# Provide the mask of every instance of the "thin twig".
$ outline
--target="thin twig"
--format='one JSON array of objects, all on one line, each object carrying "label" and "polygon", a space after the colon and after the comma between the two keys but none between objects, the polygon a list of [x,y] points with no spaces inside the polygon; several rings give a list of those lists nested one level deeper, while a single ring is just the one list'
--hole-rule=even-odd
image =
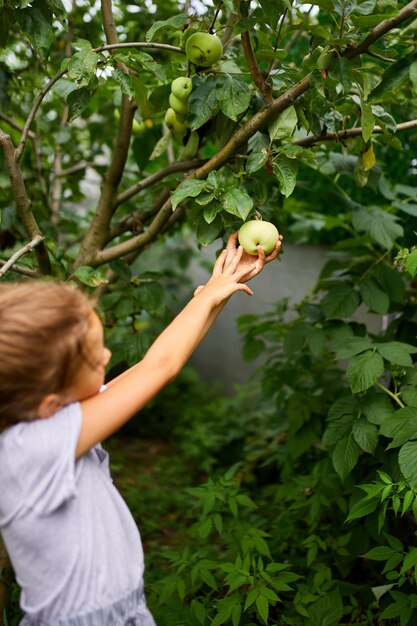
[{"label": "thin twig", "polygon": [[396,60],[388,57],[386,57],[380,54],[370,50],[367,50],[365,53],[370,56],[378,59],[384,62],[390,63],[394,63],[395,61]]},{"label": "thin twig", "polygon": [[[362,128],[360,127],[347,129],[337,133],[328,133],[310,136],[293,142],[296,145],[304,147],[309,147],[312,145],[326,141],[333,141],[340,142],[345,139],[360,136],[362,135]],[[412,120],[398,124],[395,131],[401,131],[416,127],[417,125],[417,120]],[[384,130],[381,126],[377,125],[373,127],[373,134],[380,134],[384,132]]]},{"label": "thin twig", "polygon": [[0,270],[0,278],[2,278],[8,270],[12,268],[16,261],[24,255],[33,251],[36,246],[43,241],[44,237],[38,234],[34,239],[14,253],[7,262],[5,262],[3,266]]}]

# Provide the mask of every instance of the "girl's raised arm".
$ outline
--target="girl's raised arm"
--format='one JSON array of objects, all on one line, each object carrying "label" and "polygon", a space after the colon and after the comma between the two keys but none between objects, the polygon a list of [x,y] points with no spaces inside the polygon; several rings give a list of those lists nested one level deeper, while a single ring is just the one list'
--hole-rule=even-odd
[{"label": "girl's raised arm", "polygon": [[[238,267],[243,253],[240,247],[233,256],[225,249],[215,263],[212,275],[207,284],[200,290],[156,340],[141,361],[111,383],[105,391],[81,402],[82,412],[82,424],[76,452],[77,458],[85,453],[93,446],[106,438],[118,429],[154,397],[165,385],[173,380],[178,374],[220,312],[223,304],[237,291],[242,291],[252,296],[252,290],[241,281],[248,276],[248,266]],[[253,272],[252,265],[249,272]]]}]

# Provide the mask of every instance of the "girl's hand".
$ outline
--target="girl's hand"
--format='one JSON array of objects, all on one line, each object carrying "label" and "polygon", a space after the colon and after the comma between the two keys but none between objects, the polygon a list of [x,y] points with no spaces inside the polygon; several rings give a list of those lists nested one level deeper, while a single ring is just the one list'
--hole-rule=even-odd
[{"label": "girl's hand", "polygon": [[[244,251],[243,251],[238,270],[246,268],[247,272],[243,277],[242,280],[247,281],[254,277],[262,271],[264,266],[276,258],[280,250],[283,237],[279,234],[279,238],[273,251],[266,256],[263,249],[260,245],[257,246],[258,256],[251,255]],[[238,244],[238,231],[229,236],[226,248],[228,255],[228,259],[231,260],[236,253]]]},{"label": "girl's hand", "polygon": [[249,274],[256,274],[256,266],[255,257],[252,257],[252,263],[248,261],[244,263],[244,267],[239,267],[244,253],[243,249],[240,245],[237,249],[234,243],[234,250],[232,255],[231,251],[230,238],[227,247],[221,252],[214,265],[212,275],[206,285],[200,286],[195,290],[194,295],[195,296],[200,294],[214,299],[216,305],[228,299],[231,295],[237,291],[243,291],[249,295],[253,295],[252,290],[243,282]]}]

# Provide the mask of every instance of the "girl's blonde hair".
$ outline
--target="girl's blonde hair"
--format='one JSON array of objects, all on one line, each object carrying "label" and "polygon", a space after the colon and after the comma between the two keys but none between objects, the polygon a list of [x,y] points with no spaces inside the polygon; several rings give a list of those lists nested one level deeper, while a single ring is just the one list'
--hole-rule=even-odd
[{"label": "girl's blonde hair", "polygon": [[47,394],[65,392],[70,387],[81,364],[87,355],[83,354],[85,340],[90,323],[93,304],[82,292],[67,284],[47,282],[39,280],[0,283],[0,431],[13,423],[37,417],[37,409],[41,401]]}]

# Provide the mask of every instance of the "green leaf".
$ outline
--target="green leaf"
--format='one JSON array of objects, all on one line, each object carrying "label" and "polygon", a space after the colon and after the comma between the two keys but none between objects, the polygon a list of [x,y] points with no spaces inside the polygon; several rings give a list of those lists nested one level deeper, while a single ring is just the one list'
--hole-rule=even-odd
[{"label": "green leaf", "polygon": [[69,123],[79,116],[88,105],[91,98],[91,94],[89,88],[85,87],[80,87],[82,88],[71,91],[68,95],[67,100],[67,104],[69,108],[68,121]]},{"label": "green leaf", "polygon": [[400,446],[405,443],[410,439],[416,438],[417,434],[417,409],[413,407],[406,407],[396,411],[394,415],[385,419],[381,425],[380,432],[384,437],[392,438],[392,441],[388,447],[389,449]]},{"label": "green leaf", "polygon": [[355,440],[358,445],[366,452],[372,454],[374,453],[376,446],[378,442],[378,432],[376,426],[372,424],[364,417],[360,417],[359,419],[355,421],[352,427],[352,433]]},{"label": "green leaf", "polygon": [[376,281],[372,278],[367,277],[364,281],[360,283],[359,288],[363,301],[371,311],[373,311],[382,315],[388,313],[390,301],[388,294],[382,290]]},{"label": "green leaf", "polygon": [[365,400],[362,404],[361,409],[371,423],[378,425],[382,424],[387,417],[391,416],[394,410],[390,401],[386,395],[381,393],[377,393],[373,395],[368,393]]},{"label": "green leaf", "polygon": [[222,74],[216,84],[216,97],[221,109],[226,116],[236,122],[238,118],[249,107],[251,95],[247,84],[240,80],[238,80],[228,74]]},{"label": "green leaf", "polygon": [[395,98],[397,91],[404,81],[409,78],[410,72],[410,66],[413,65],[416,60],[416,54],[405,56],[389,66],[384,72],[380,82],[372,91],[367,101],[379,102],[384,100],[385,96],[389,95]]},{"label": "green leaf", "polygon": [[351,88],[353,80],[353,72],[352,63],[347,59],[341,56],[337,56],[333,61],[330,67],[329,71],[329,75],[340,82],[342,86],[345,93],[348,93]]},{"label": "green leaf", "polygon": [[290,106],[280,113],[268,126],[268,130],[271,142],[290,137],[294,131],[298,121],[296,110],[294,106]]},{"label": "green leaf", "polygon": [[138,107],[138,109],[142,118],[148,118],[154,113],[154,109],[153,105],[149,102],[148,97],[148,91],[145,85],[141,82],[140,78],[134,76],[130,76],[130,80],[133,87],[135,101]]},{"label": "green leaf", "polygon": [[151,42],[156,34],[157,33],[164,30],[181,30],[188,18],[187,14],[179,14],[169,18],[165,20],[159,20],[153,23],[153,24],[146,34],[146,41]]},{"label": "green leaf", "polygon": [[264,149],[260,152],[251,152],[247,160],[246,165],[246,171],[250,173],[254,173],[263,167],[267,163],[269,156],[268,149]]},{"label": "green leaf", "polygon": [[134,89],[130,75],[127,74],[121,70],[117,69],[112,69],[112,76],[114,80],[119,83],[122,93],[128,96],[130,100],[134,99],[135,95],[135,89]]},{"label": "green leaf", "polygon": [[236,188],[232,188],[222,196],[222,202],[224,210],[240,218],[245,222],[253,207],[253,199],[245,192]]},{"label": "green leaf", "polygon": [[371,348],[372,344],[368,338],[354,337],[350,339],[344,341],[343,345],[339,348],[339,344],[336,344],[335,351],[335,355],[336,359],[344,359],[352,357]]},{"label": "green leaf", "polygon": [[223,227],[223,222],[218,214],[215,219],[209,224],[205,221],[203,217],[198,224],[197,230],[196,234],[198,243],[204,246],[209,245],[215,241],[220,234]]},{"label": "green leaf", "polygon": [[287,157],[283,155],[275,156],[273,163],[273,171],[280,184],[280,191],[285,197],[289,197],[292,193],[296,184],[296,178],[298,171],[298,164],[296,160]]},{"label": "green leaf", "polygon": [[255,602],[258,614],[265,624],[269,623],[268,622],[269,608],[269,603],[267,598],[261,595],[258,595]]},{"label": "green leaf", "polygon": [[189,126],[191,130],[196,130],[208,121],[213,115],[218,106],[216,95],[216,80],[209,78],[204,83],[194,88],[190,95],[188,102],[189,112]]},{"label": "green leaf", "polygon": [[93,268],[88,266],[80,266],[75,270],[74,275],[76,278],[84,284],[91,287],[97,287],[103,284],[107,284],[109,282],[107,278],[103,275],[102,270]]},{"label": "green leaf", "polygon": [[205,180],[190,179],[185,181],[176,189],[171,198],[172,202],[172,206],[173,212],[179,204],[189,197],[194,197],[198,196],[201,192],[207,188],[208,184]]},{"label": "green leaf", "polygon": [[354,314],[360,303],[360,298],[358,293],[349,284],[343,284],[341,285],[337,285],[329,290],[322,302],[323,311],[327,320],[343,318],[352,316]]},{"label": "green leaf", "polygon": [[67,68],[67,75],[71,80],[75,80],[80,88],[81,87],[88,85],[96,69],[100,57],[97,53],[93,52],[87,48],[83,48],[72,56],[69,61]]},{"label": "green leaf", "polygon": [[22,31],[29,39],[43,61],[46,57],[49,49],[53,41],[54,37],[52,26],[52,20],[53,16],[51,12],[48,14],[36,6],[38,4],[35,0],[31,8],[20,10],[15,12],[15,18]]},{"label": "green leaf", "polygon": [[382,375],[384,372],[384,363],[382,358],[375,350],[369,350],[356,356],[351,360],[347,369],[347,378],[353,393],[358,393],[367,389],[374,385]]},{"label": "green leaf", "polygon": [[361,232],[365,232],[375,241],[385,248],[390,249],[394,243],[395,239],[403,235],[403,228],[397,224],[397,217],[377,207],[372,207],[361,207],[353,211],[351,215],[354,228]]},{"label": "green leaf", "polygon": [[417,441],[412,441],[404,444],[401,449],[399,453],[399,465],[402,473],[407,481],[411,487],[417,487]]},{"label": "green leaf", "polygon": [[409,71],[410,79],[412,83],[413,87],[415,93],[417,93],[417,61],[414,61],[410,66]]},{"label": "green leaf", "polygon": [[392,363],[406,367],[412,366],[412,360],[409,354],[417,352],[417,348],[403,342],[391,341],[392,342],[379,343],[373,344],[384,359]]},{"label": "green leaf", "polygon": [[348,435],[339,441],[333,453],[332,458],[333,465],[337,473],[342,480],[349,474],[356,464],[358,459],[358,454],[359,448],[352,436]]},{"label": "green leaf", "polygon": [[379,503],[379,499],[377,499],[373,496],[366,496],[356,502],[352,507],[345,521],[350,521],[372,514],[376,509]]},{"label": "green leaf", "polygon": [[406,260],[405,264],[405,268],[412,278],[414,278],[417,273],[417,249],[411,251]]},{"label": "green leaf", "polygon": [[361,556],[368,559],[380,561],[387,560],[396,553],[391,547],[387,546],[379,546],[370,550]]},{"label": "green leaf", "polygon": [[372,135],[375,124],[375,118],[373,114],[371,104],[367,103],[368,102],[361,101],[361,116],[362,136],[365,142],[369,140]]}]

